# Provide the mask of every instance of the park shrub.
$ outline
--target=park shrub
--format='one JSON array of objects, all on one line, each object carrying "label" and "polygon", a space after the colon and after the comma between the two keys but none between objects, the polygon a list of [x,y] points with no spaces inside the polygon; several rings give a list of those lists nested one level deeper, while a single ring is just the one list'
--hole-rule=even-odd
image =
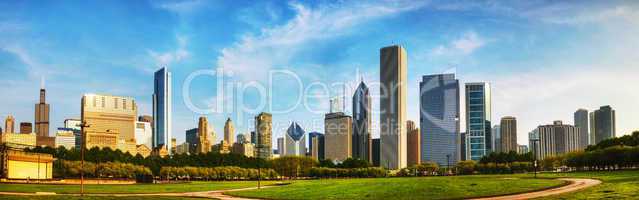
[{"label": "park shrub", "polygon": [[360,168],[332,168],[320,167],[316,167],[310,169],[309,173],[310,177],[321,178],[371,178],[386,177],[388,173],[384,169],[376,167]]},{"label": "park shrub", "polygon": [[[160,175],[163,179],[176,180],[254,180],[258,178],[258,169],[248,168],[242,168],[234,166],[225,166],[223,167],[214,167],[210,168],[204,167],[162,167],[160,170]],[[262,179],[276,179],[279,175],[272,169],[261,169],[260,175]]]},{"label": "park shrub", "polygon": [[[86,177],[97,178],[119,178],[132,179],[136,177],[136,175],[150,175],[152,174],[149,168],[139,165],[134,165],[129,163],[113,162],[96,163],[88,162],[84,162],[84,174]],[[54,168],[53,170],[54,176],[63,178],[72,177],[80,177],[82,169],[80,161],[74,161],[56,160],[54,164]]]}]

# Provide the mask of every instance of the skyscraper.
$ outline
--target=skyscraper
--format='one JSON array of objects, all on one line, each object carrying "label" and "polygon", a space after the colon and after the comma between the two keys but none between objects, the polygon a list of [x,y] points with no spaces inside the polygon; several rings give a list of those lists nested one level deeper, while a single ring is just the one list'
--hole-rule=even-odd
[{"label": "skyscraper", "polygon": [[166,67],[155,72],[154,77],[153,109],[153,121],[154,119],[153,128],[153,149],[160,145],[164,144],[166,148],[170,148],[173,144],[170,144],[172,136],[171,132],[172,124],[171,111],[172,103],[171,99],[172,95],[171,82],[171,74]]},{"label": "skyscraper", "polygon": [[590,133],[595,135],[594,140],[595,140],[594,145],[606,139],[612,138],[616,137],[616,119],[615,110],[611,108],[608,104],[607,106],[601,106],[600,109],[594,111],[593,115],[594,119],[591,124],[594,130],[595,131]]},{"label": "skyscraper", "polygon": [[277,148],[276,151],[277,149],[277,154],[280,154],[278,155],[283,156],[286,152],[286,148],[285,139],[284,137],[280,137],[276,139],[277,143],[277,147],[276,145]]},{"label": "skyscraper", "polygon": [[325,141],[324,136],[323,134],[316,132],[313,132],[309,133],[309,149],[311,157],[317,160],[323,160],[325,159],[324,152]]},{"label": "skyscraper", "polygon": [[257,139],[256,147],[257,157],[265,159],[270,159],[272,152],[272,114],[263,112],[258,115],[255,118],[256,135]]},{"label": "skyscraper", "polygon": [[325,127],[324,132],[325,130],[325,158],[330,159],[334,161],[343,161],[347,159],[352,157],[352,118],[349,116],[341,112],[335,113],[329,113],[325,115],[325,121],[324,123]]},{"label": "skyscraper", "polygon": [[15,133],[15,128],[14,130],[15,124],[15,120],[13,116],[12,115],[8,115],[5,120],[5,128],[4,133]]},{"label": "skyscraper", "polygon": [[406,88],[407,80],[407,55],[405,49],[398,45],[380,48],[380,132],[380,150],[381,156],[380,161],[382,166],[391,169],[400,169],[407,166],[407,144],[406,131],[404,126],[406,119],[406,96],[407,92]]},{"label": "skyscraper", "polygon": [[211,151],[211,142],[209,138],[209,126],[208,121],[206,117],[203,116],[199,118],[198,129],[198,135],[197,148],[196,152],[202,154],[203,154],[207,153]]},{"label": "skyscraper", "polygon": [[421,138],[419,128],[417,128],[414,122],[415,121],[407,120],[406,126],[407,134],[407,166],[411,166],[422,163],[421,162],[421,141],[420,143]]},{"label": "skyscraper", "polygon": [[380,148],[380,138],[374,138],[376,139],[372,139],[372,145],[373,163],[372,161],[373,166],[380,167],[381,165],[380,161],[381,157]]},{"label": "skyscraper", "polygon": [[20,125],[20,133],[23,134],[28,134],[33,133],[32,123],[28,122],[21,122]]},{"label": "skyscraper", "polygon": [[508,117],[503,117],[500,122],[500,135],[501,139],[500,140],[501,144],[500,144],[502,153],[503,152],[508,152],[513,151],[517,152],[518,145],[517,142],[517,122],[515,117],[507,116]]},{"label": "skyscraper", "polygon": [[297,123],[293,122],[289,127],[285,136],[285,140],[286,150],[283,154],[280,152],[281,155],[285,155],[304,156],[306,155],[306,141],[305,132]]},{"label": "skyscraper", "polygon": [[589,117],[588,111],[585,109],[578,109],[574,114],[574,123],[575,127],[579,128],[579,130],[581,133],[580,135],[581,137],[579,141],[581,148],[585,148],[590,144],[589,121],[588,117]]},{"label": "skyscraper", "polygon": [[[86,94],[82,97],[81,106],[81,120],[90,126],[85,128],[86,148],[90,149],[94,147],[104,148],[108,147],[114,150],[119,149],[124,152],[131,151],[135,151],[135,123],[137,116],[137,106],[133,98],[129,97],[90,94]],[[130,149],[131,145],[134,149]]]},{"label": "skyscraper", "polygon": [[547,157],[556,156],[575,151],[581,150],[579,143],[580,133],[575,126],[562,124],[562,121],[556,121],[551,125],[544,125],[540,126],[530,134],[531,146],[533,152],[537,159],[543,159]]},{"label": "skyscraper", "polygon": [[420,85],[420,114],[421,136],[421,160],[437,162],[441,166],[448,165],[448,163],[456,163],[460,160],[461,144],[459,132],[459,124],[460,108],[459,101],[460,97],[459,88],[459,80],[455,79],[455,74],[436,74],[423,76]]},{"label": "skyscraper", "polygon": [[[185,131],[185,142],[189,144],[189,153],[192,154],[196,154],[198,149],[199,142],[198,135],[199,133],[198,128],[193,128]],[[199,123],[198,121],[198,125],[199,127]]]},{"label": "skyscraper", "polygon": [[480,82],[478,83],[467,83],[466,86],[466,126],[468,141],[468,150],[470,159],[477,161],[494,150],[492,146],[493,140],[491,129],[491,91],[489,83]]},{"label": "skyscraper", "polygon": [[353,126],[352,151],[353,157],[368,161],[370,163],[372,162],[371,125],[371,119],[372,121],[371,112],[371,99],[370,95],[369,90],[365,83],[362,81],[357,88],[354,93],[352,101],[353,111]]},{"label": "skyscraper", "polygon": [[40,96],[39,103],[35,105],[35,132],[37,136],[49,136],[49,109],[50,109],[49,105],[45,101],[46,96],[46,92],[44,88],[40,88]]},{"label": "skyscraper", "polygon": [[503,150],[501,144],[502,139],[501,136],[501,130],[500,125],[494,125],[491,131],[492,131],[493,141],[494,152],[503,152]]},{"label": "skyscraper", "polygon": [[226,144],[232,145],[234,142],[235,136],[235,131],[233,123],[229,117],[225,123],[224,130],[224,140]]}]

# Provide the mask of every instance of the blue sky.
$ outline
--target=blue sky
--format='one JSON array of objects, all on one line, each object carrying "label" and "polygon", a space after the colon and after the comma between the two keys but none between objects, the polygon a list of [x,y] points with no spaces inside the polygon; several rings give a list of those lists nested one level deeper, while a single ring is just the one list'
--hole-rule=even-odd
[{"label": "blue sky", "polygon": [[[297,87],[297,81],[289,73],[276,73],[270,86],[273,100],[263,111],[281,110],[297,104],[297,97],[304,93],[317,94],[317,87],[305,88],[315,82],[328,84],[345,82],[353,88],[361,76],[367,82],[376,82],[379,76],[379,48],[394,44],[402,44],[408,52],[409,88],[408,103],[409,119],[419,121],[418,85],[422,75],[455,71],[462,82],[488,81],[493,85],[493,121],[508,115],[519,118],[518,143],[527,144],[527,133],[538,125],[560,120],[572,124],[572,113],[579,108],[594,109],[602,105],[611,105],[617,112],[619,135],[639,128],[639,89],[635,86],[639,68],[639,6],[635,1],[303,1],[71,1],[62,3],[57,1],[0,1],[0,115],[3,119],[11,113],[18,122],[32,121],[41,78],[45,79],[51,111],[51,127],[60,127],[64,118],[79,118],[81,96],[85,93],[100,93],[135,97],[141,114],[151,114],[152,73],[161,66],[168,66],[173,74],[173,135],[180,141],[184,141],[184,130],[197,126],[197,118],[202,115],[189,108],[182,95],[186,78],[200,70],[226,69],[224,84],[249,86],[244,94],[222,98],[226,110],[240,98],[250,107],[258,106],[263,97],[250,84],[269,85],[268,71],[287,70],[298,76],[304,88]],[[312,111],[300,105],[288,112],[274,115],[275,137],[282,136],[290,120],[298,121],[306,130],[323,132],[323,112],[328,111],[328,98],[312,97],[307,99]],[[190,102],[201,109],[218,103],[217,77],[196,76],[189,86]],[[235,111],[207,114],[220,140],[225,119],[231,116],[239,133],[247,132],[255,112]],[[347,89],[346,112],[350,113],[351,90]],[[341,95],[342,87],[333,87],[329,96]],[[373,109],[377,109],[379,99],[373,99]],[[376,87],[371,87],[373,94],[379,93]]]}]

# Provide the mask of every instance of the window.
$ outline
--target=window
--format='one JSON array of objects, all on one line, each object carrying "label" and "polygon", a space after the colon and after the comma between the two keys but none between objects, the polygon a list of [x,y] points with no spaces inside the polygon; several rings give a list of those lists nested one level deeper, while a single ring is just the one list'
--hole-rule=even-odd
[{"label": "window", "polygon": [[105,106],[105,104],[106,100],[105,97],[102,97],[101,100],[101,105],[104,109]]},{"label": "window", "polygon": [[114,98],[114,108],[117,109],[118,109],[119,98],[118,100],[118,98]]},{"label": "window", "polygon": [[123,99],[123,109],[127,109],[126,99]]}]

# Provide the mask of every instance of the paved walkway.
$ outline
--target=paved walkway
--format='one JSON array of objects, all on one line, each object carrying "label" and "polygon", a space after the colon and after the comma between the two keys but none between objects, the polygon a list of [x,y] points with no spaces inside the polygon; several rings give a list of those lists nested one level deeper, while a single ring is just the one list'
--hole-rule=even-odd
[{"label": "paved walkway", "polygon": [[568,178],[564,179],[558,179],[560,180],[569,181],[570,184],[561,187],[545,190],[527,193],[494,197],[479,198],[473,200],[517,200],[530,199],[555,195],[572,192],[590,187],[597,185],[601,183],[601,181],[593,179],[583,179]]}]

